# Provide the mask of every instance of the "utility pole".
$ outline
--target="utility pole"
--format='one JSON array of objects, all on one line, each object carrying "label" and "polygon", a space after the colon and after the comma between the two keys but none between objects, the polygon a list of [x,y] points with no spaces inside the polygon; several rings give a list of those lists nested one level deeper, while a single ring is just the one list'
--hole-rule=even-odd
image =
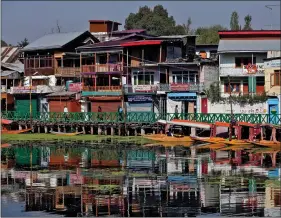
[{"label": "utility pole", "polygon": [[228,84],[230,91],[229,95],[230,93],[229,100],[230,104],[231,116],[230,120],[229,135],[229,141],[233,140],[232,139],[232,135],[233,121],[234,120],[233,113],[232,102],[232,98],[231,91],[232,93],[231,89],[230,82],[230,77],[228,74]]},{"label": "utility pole", "polygon": [[30,84],[29,96],[30,100],[29,98],[30,102],[30,125],[32,129],[32,78],[30,73],[29,78],[29,84],[30,82],[29,86]]}]

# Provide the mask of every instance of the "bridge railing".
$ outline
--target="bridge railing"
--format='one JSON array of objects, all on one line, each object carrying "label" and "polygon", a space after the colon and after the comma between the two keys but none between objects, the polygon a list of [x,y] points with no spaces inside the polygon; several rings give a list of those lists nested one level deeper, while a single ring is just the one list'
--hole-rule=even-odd
[{"label": "bridge railing", "polygon": [[[153,123],[160,119],[165,120],[181,119],[195,121],[200,122],[213,123],[217,121],[226,122],[230,122],[231,118],[231,114],[221,114],[211,113],[207,114],[197,113],[182,113],[177,116],[173,113],[168,113],[162,114],[150,112],[128,112],[125,118],[124,114],[120,115],[116,112],[103,112],[99,113],[95,112],[70,112],[66,113],[60,112],[38,112],[36,113],[32,113],[32,120],[40,122],[49,122],[58,123],[62,122],[71,123],[81,122],[108,123],[132,122],[141,123]],[[263,123],[281,124],[281,114],[233,114],[235,121],[240,121],[260,124]],[[3,111],[1,113],[1,118],[17,121],[26,121],[30,120],[29,112]]]}]

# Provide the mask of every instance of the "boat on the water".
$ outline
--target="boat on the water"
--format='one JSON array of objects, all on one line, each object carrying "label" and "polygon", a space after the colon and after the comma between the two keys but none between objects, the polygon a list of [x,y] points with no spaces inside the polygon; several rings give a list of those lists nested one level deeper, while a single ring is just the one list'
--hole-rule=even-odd
[{"label": "boat on the water", "polygon": [[78,135],[84,133],[82,132],[76,132],[70,133],[58,132],[52,131],[49,133],[62,136],[73,136]]},{"label": "boat on the water", "polygon": [[1,126],[2,126],[1,130],[1,134],[18,134],[28,132],[32,130],[32,128],[30,128],[19,130],[13,130],[11,129],[11,125],[13,122],[12,120],[2,119],[1,120]]},{"label": "boat on the water", "polygon": [[167,142],[191,142],[192,140],[190,136],[184,136],[178,135],[168,136],[164,134],[155,134],[151,135],[145,135],[144,138],[156,141]]},{"label": "boat on the water", "polygon": [[263,140],[259,140],[261,141],[250,141],[248,142],[254,145],[265,147],[276,147],[281,145],[281,142],[277,141]]},{"label": "boat on the water", "polygon": [[28,128],[28,129],[17,130],[13,130],[3,129],[1,130],[1,134],[17,134],[24,133],[28,132],[32,130],[32,128]]},{"label": "boat on the water", "polygon": [[218,137],[204,137],[194,136],[190,136],[192,140],[201,142],[210,143],[214,143],[212,144],[218,143],[222,143],[226,140],[224,138]]}]

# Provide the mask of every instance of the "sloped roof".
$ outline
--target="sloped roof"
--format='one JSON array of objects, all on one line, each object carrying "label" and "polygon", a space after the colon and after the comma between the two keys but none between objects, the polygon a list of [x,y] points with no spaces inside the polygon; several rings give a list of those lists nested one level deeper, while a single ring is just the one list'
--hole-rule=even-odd
[{"label": "sloped roof", "polygon": [[260,52],[275,51],[279,51],[281,46],[280,39],[272,39],[252,40],[247,40],[240,39],[236,40],[220,40],[218,50],[218,52],[234,52],[245,51]]},{"label": "sloped roof", "polygon": [[48,34],[36,40],[25,47],[24,47],[22,51],[42,50],[49,49],[57,49],[61,48],[70,42],[82,35],[87,33],[94,38],[95,38],[96,42],[98,42],[98,38],[97,40],[90,32],[86,31],[84,32],[76,32],[60,33]]},{"label": "sloped roof", "polygon": [[18,58],[18,55],[20,51],[20,47],[10,46],[4,46],[6,47],[1,47],[1,62],[4,63],[11,63],[15,62]]},{"label": "sloped roof", "polygon": [[117,34],[115,35],[120,34],[125,34],[140,33],[144,33],[147,31],[144,29],[133,29],[129,30],[123,30],[113,31],[112,34]]},{"label": "sloped roof", "polygon": [[20,63],[22,62],[19,62],[15,63],[1,63],[1,68],[3,67],[8,69],[12,71],[16,71],[22,73],[24,72],[24,64]]}]

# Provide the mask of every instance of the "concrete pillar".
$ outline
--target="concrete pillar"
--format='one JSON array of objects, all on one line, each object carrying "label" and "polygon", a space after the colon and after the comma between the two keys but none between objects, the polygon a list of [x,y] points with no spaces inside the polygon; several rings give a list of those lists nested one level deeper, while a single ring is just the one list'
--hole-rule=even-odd
[{"label": "concrete pillar", "polygon": [[51,132],[53,132],[53,125],[50,129]]},{"label": "concrete pillar", "polygon": [[141,131],[141,135],[145,135],[145,131],[142,127]]},{"label": "concrete pillar", "polygon": [[196,136],[196,128],[191,128],[191,132],[190,136]]},{"label": "concrete pillar", "polygon": [[138,133],[137,132],[137,128],[135,128],[134,133],[136,137]]},{"label": "concrete pillar", "polygon": [[58,128],[58,132],[61,132],[61,129],[59,125]]},{"label": "concrete pillar", "polygon": [[33,134],[34,132],[34,127],[35,126],[31,125],[32,131]]},{"label": "concrete pillar", "polygon": [[40,126],[37,126],[37,132],[40,133]]},{"label": "concrete pillar", "polygon": [[114,134],[114,128],[112,127],[110,128],[111,132],[111,136],[115,135]]},{"label": "concrete pillar", "polygon": [[78,126],[76,126],[76,132],[78,132]]},{"label": "concrete pillar", "polygon": [[121,136],[121,126],[119,126],[118,129],[118,135]]},{"label": "concrete pillar", "polygon": [[94,133],[94,130],[92,125],[90,128],[91,135],[95,134]]},{"label": "concrete pillar", "polygon": [[130,131],[131,130],[127,129],[127,136],[130,136]]},{"label": "concrete pillar", "polygon": [[48,127],[46,126],[44,126],[44,132],[47,133],[48,133]]},{"label": "concrete pillar", "polygon": [[153,130],[153,134],[155,134],[155,130]]},{"label": "concrete pillar", "polygon": [[20,124],[19,126],[19,130],[22,130],[22,126]]},{"label": "concrete pillar", "polygon": [[98,135],[101,135],[102,130],[101,127],[98,127]]},{"label": "concrete pillar", "polygon": [[27,127],[29,126],[25,125],[25,129],[29,128]]},{"label": "concrete pillar", "polygon": [[66,126],[64,126],[64,133],[66,133]]},{"label": "concrete pillar", "polygon": [[86,126],[82,126],[83,135],[84,134],[86,134],[85,127]]}]

